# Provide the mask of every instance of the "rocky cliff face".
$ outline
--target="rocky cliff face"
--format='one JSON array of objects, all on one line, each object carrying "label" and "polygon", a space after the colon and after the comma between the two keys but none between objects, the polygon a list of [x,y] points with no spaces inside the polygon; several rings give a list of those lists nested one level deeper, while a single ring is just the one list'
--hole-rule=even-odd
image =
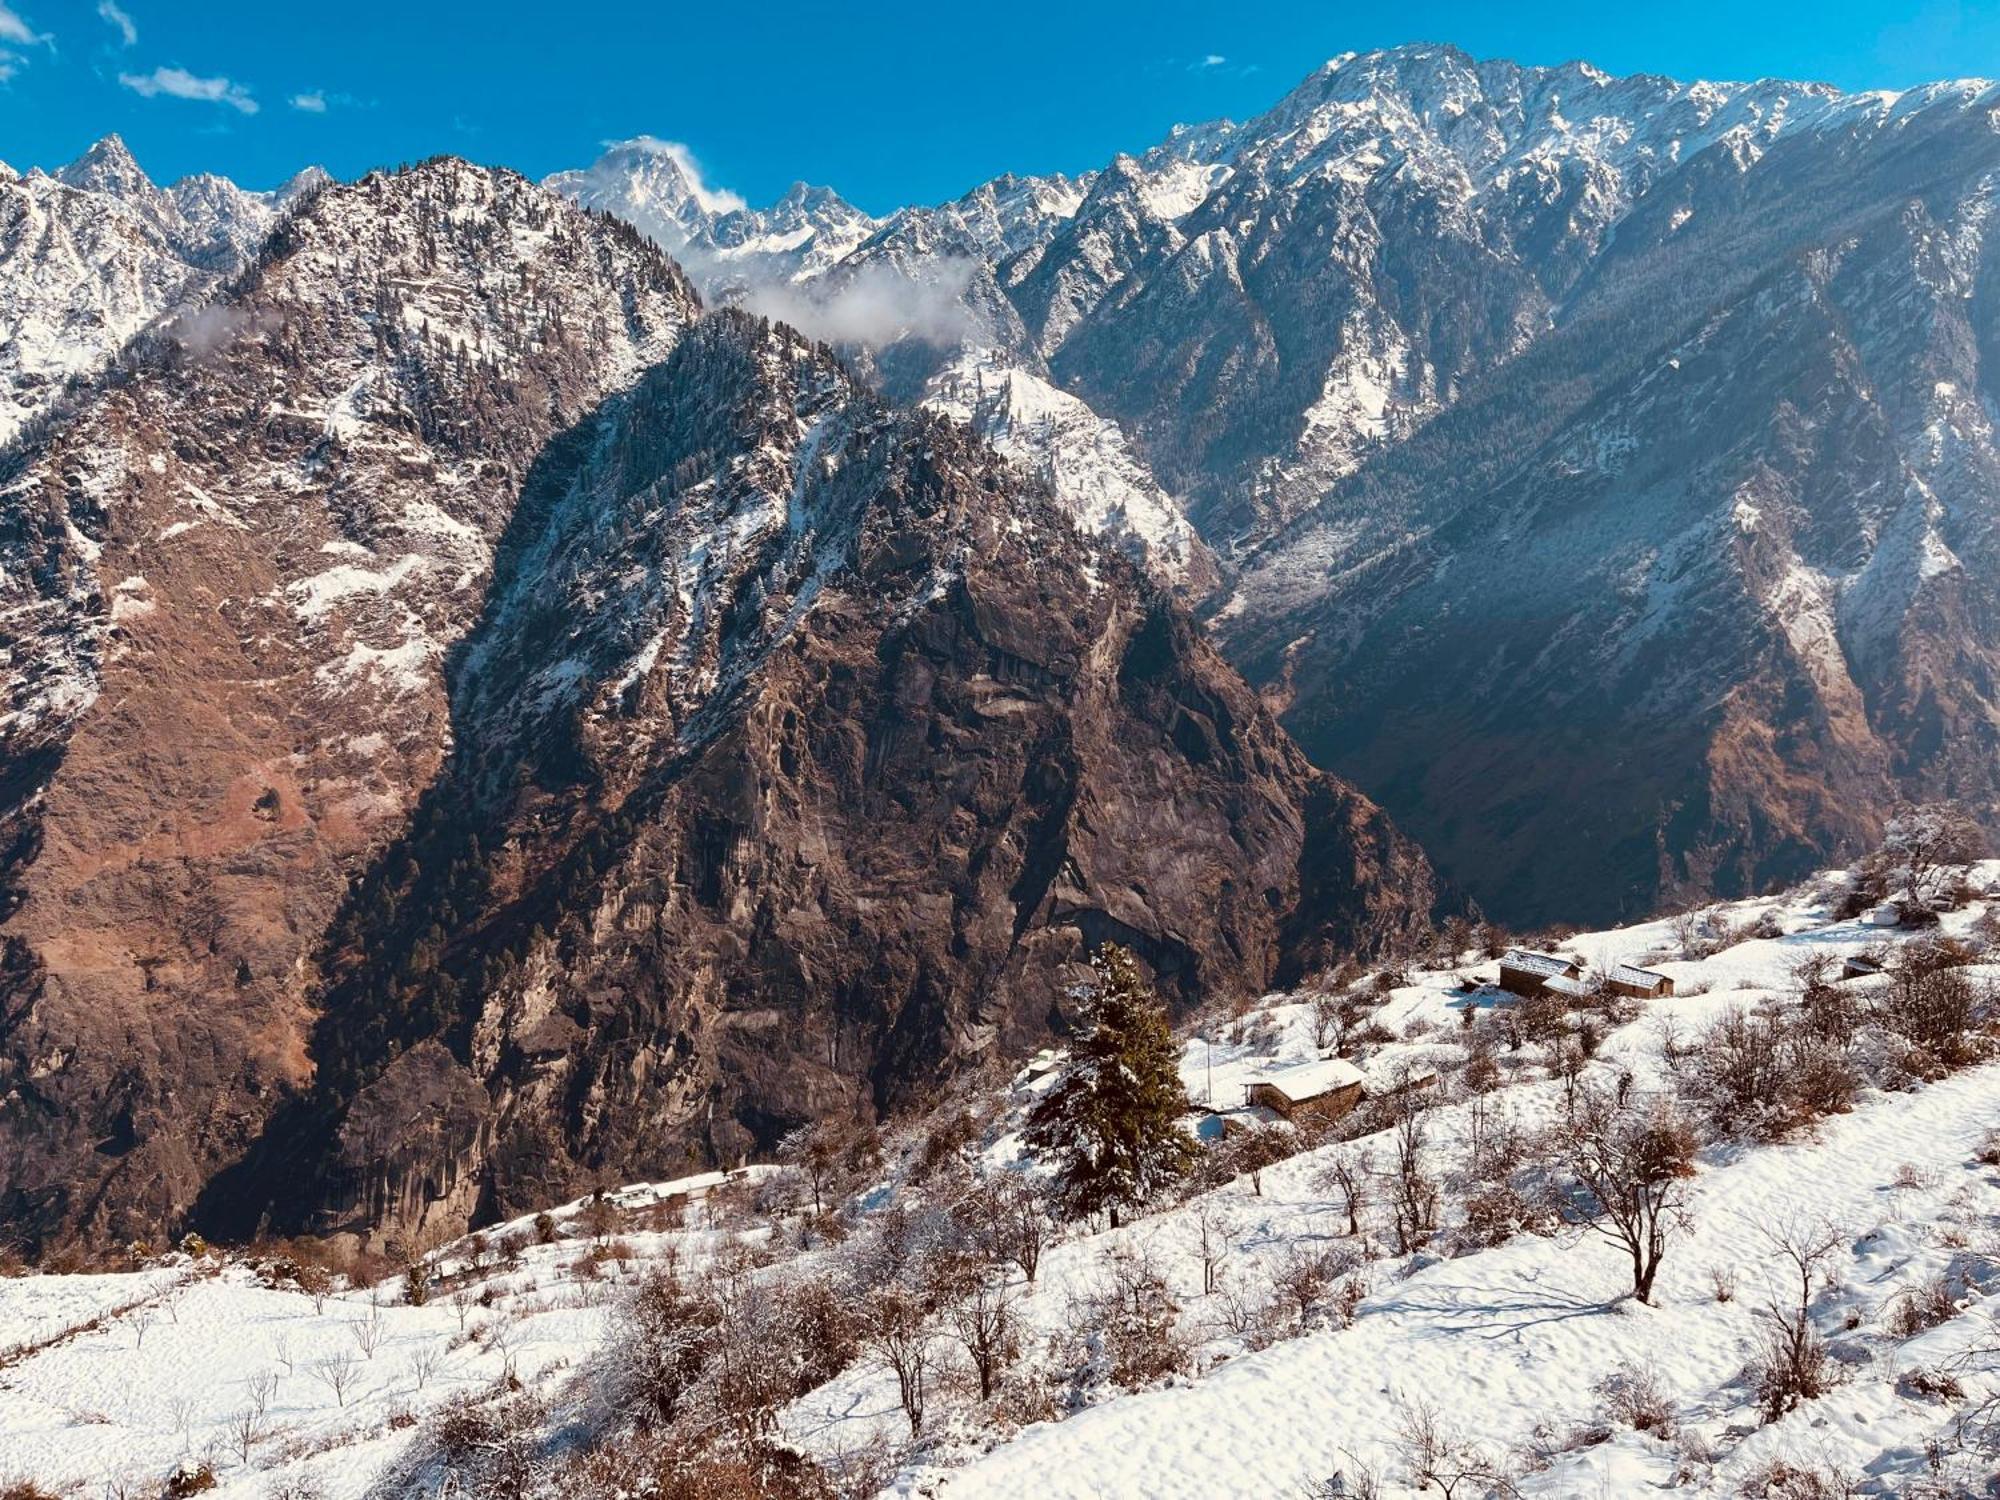
[{"label": "rocky cliff face", "polygon": [[132,351],[116,375],[43,441],[10,456],[0,474],[6,667],[0,774],[6,793],[6,972],[0,1010],[0,1214],[26,1234],[79,1226],[124,1233],[173,1221],[213,1172],[253,1140],[274,1102],[309,1079],[316,950],[352,876],[395,837],[449,746],[442,654],[477,619],[493,548],[511,521],[522,481],[548,438],[666,353],[696,310],[685,280],[635,234],[565,207],[518,178],[445,162],[322,192],[290,219],[237,289]]},{"label": "rocky cliff face", "polygon": [[[1059,1024],[1089,943],[1129,943],[1179,1001],[1250,992],[1343,951],[1365,950],[1423,928],[1435,898],[1427,866],[1369,802],[1311,768],[1180,611],[980,441],[935,416],[884,409],[822,348],[779,326],[724,313],[704,320],[661,367],[554,448],[520,508],[484,618],[456,658],[453,759],[404,841],[379,861],[336,926],[320,1033],[321,1092],[243,1174],[243,1182],[316,1180],[320,1229],[517,1210],[610,1176],[643,1176],[769,1149],[786,1129],[822,1113],[895,1109],[953,1070],[1015,1053]],[[403,1125],[433,1099],[454,1100],[456,1128],[413,1138]]]},{"label": "rocky cliff face", "polygon": [[453,1223],[615,1171],[735,1156],[821,1108],[892,1108],[939,1075],[1047,1035],[1084,944],[1112,935],[1135,944],[1177,997],[1237,992],[1421,926],[1434,899],[1427,866],[1369,802],[1313,770],[1173,604],[1075,523],[1036,477],[942,417],[884,408],[820,345],[746,315],[702,317],[688,281],[636,233],[508,174],[443,160],[302,197],[225,295],[132,343],[90,394],[0,470],[5,898],[0,924],[0,1212],[27,1237],[153,1233],[187,1219],[246,1232],[262,1220],[359,1229]]}]

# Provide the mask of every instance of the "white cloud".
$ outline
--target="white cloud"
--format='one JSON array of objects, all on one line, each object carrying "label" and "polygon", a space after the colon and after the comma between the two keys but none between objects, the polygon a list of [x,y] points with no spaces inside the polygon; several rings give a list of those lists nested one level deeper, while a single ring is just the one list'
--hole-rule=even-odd
[{"label": "white cloud", "polygon": [[130,15],[114,0],[99,0],[97,14],[120,34],[124,46],[129,47],[135,45],[138,39],[137,28]]},{"label": "white cloud", "polygon": [[691,194],[704,211],[715,214],[739,211],[747,207],[746,201],[734,192],[709,186],[697,161],[688,147],[681,143],[643,135],[624,141],[605,141],[605,147],[659,155],[672,161],[688,184]]},{"label": "white cloud", "polygon": [[296,94],[288,100],[292,108],[308,113],[321,114],[327,112],[328,102],[323,92],[316,90]]},{"label": "white cloud", "polygon": [[982,329],[962,297],[978,268],[975,261],[953,258],[940,261],[920,278],[881,261],[870,261],[834,282],[807,290],[786,284],[765,284],[749,287],[740,300],[750,310],[790,325],[823,341],[879,347],[907,338],[942,346],[981,334]]},{"label": "white cloud", "polygon": [[1228,61],[1224,55],[1210,53],[1204,56],[1197,65],[1202,68],[1212,68],[1224,65]]},{"label": "white cloud", "polygon": [[8,82],[17,75],[25,60],[18,54],[5,48],[0,48],[0,83]]},{"label": "white cloud", "polygon": [[0,42],[28,46],[46,43],[53,39],[47,34],[38,33],[4,0],[0,0]]},{"label": "white cloud", "polygon": [[120,83],[147,98],[163,96],[192,101],[225,104],[247,115],[257,113],[260,107],[246,88],[225,77],[201,78],[179,67],[158,67],[151,74],[137,75],[120,73]]}]

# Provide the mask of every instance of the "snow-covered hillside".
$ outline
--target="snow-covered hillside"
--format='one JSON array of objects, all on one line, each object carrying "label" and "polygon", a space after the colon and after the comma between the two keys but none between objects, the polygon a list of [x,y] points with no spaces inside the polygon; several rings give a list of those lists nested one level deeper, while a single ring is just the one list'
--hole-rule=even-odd
[{"label": "snow-covered hillside", "polygon": [[35,168],[20,176],[0,165],[0,446],[29,420],[48,409],[69,379],[92,375],[129,339],[165,315],[201,300],[251,260],[286,207],[326,180],[316,168],[301,173],[276,192],[249,192],[216,175],[194,176],[163,189],[150,182],[119,137],[111,134],[52,175]]},{"label": "snow-covered hillside", "polygon": [[[1019,1122],[1061,1071],[1053,1053],[857,1157],[794,1151],[795,1167],[622,1189],[434,1251],[423,1270],[429,1304],[408,1306],[407,1277],[319,1293],[279,1261],[176,1255],[123,1275],[24,1275],[0,1287],[0,1471],[66,1494],[146,1493],[171,1470],[208,1468],[220,1496],[502,1493],[473,1483],[503,1449],[520,1457],[521,1493],[577,1493],[592,1444],[622,1429],[636,1284],[833,1287],[863,1330],[822,1338],[837,1373],[760,1410],[765,1493],[977,1496],[1462,1495],[1971,1495],[2000,1473],[1988,1403],[2000,1397],[1996,1232],[2000,1227],[2000,1061],[1991,1060],[1994,897],[1974,898],[1929,932],[1837,918],[1847,880],[1831,876],[1784,895],[1559,942],[1588,976],[1639,963],[1675,981],[1672,998],[1582,1002],[1566,1016],[1496,990],[1490,958],[1390,972],[1200,1020],[1182,1055],[1189,1097],[1237,1115],[1245,1083],[1343,1048],[1366,1080],[1370,1103],[1313,1134],[1276,1123],[1212,1146],[1185,1200],[1114,1229],[1074,1228],[981,1284],[1011,1322],[992,1396],[981,1400],[961,1340],[965,1302],[916,1324],[924,1430],[913,1439],[892,1356],[863,1309],[980,1193],[1043,1173],[1022,1147]],[[1614,1091],[1624,1108],[1673,1104],[1705,1127],[1649,1306],[1634,1300],[1625,1256],[1581,1223],[1543,1148],[1585,1098]],[[1851,1093],[1818,1118],[1776,1114],[1776,1095],[1719,1115],[1734,1025],[1834,1025],[1845,1016]],[[1941,954],[1975,1017],[1956,1066],[1876,1030]],[[1398,1148],[1413,1121],[1437,1204],[1416,1245],[1398,1245]],[[1780,1316],[1802,1303],[1816,1396],[1759,1378]],[[795,1330],[771,1334],[770,1362],[784,1370]],[[2000,885],[1997,861],[1969,872],[1975,892]],[[777,1451],[819,1460],[812,1486]],[[820,1191],[845,1201],[831,1219],[809,1212]]]}]

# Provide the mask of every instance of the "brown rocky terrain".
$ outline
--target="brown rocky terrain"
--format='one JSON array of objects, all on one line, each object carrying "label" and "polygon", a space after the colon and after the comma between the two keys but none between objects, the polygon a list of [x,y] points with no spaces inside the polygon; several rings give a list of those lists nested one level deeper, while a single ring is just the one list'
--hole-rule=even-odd
[{"label": "brown rocky terrain", "polygon": [[662,367],[559,448],[525,500],[484,620],[458,658],[454,760],[410,834],[361,885],[335,934],[328,1005],[315,1045],[325,1086],[244,1171],[245,1184],[316,1181],[307,1228],[436,1227],[522,1210],[587,1188],[760,1153],[808,1118],[894,1110],[959,1068],[1016,1054],[1058,1026],[1090,943],[1128,943],[1179,1001],[1252,993],[1342,951],[1371,948],[1424,927],[1435,897],[1424,860],[1365,799],[1312,769],[1173,603],[979,441],[934,415],[893,413],[857,389],[827,351],[776,325],[723,313],[704,320]]},{"label": "brown rocky terrain", "polygon": [[1236,993],[1422,925],[1434,899],[1426,864],[1367,801],[1313,769],[1173,605],[1019,471],[942,418],[887,412],[817,345],[738,315],[704,318],[679,271],[630,231],[508,175],[441,161],[304,196],[251,269],[217,302],[134,346],[72,414],[0,461],[7,714],[0,724],[7,857],[0,1009],[0,1215],[27,1243],[208,1225],[447,1226],[609,1175],[741,1155],[818,1110],[891,1110],[941,1075],[1046,1036],[1087,942],[1128,940],[1180,998]]},{"label": "brown rocky terrain", "polygon": [[315,950],[352,874],[397,833],[448,742],[439,653],[475,619],[491,549],[544,437],[667,350],[696,307],[680,274],[637,237],[563,208],[520,179],[445,162],[326,191],[296,213],[236,291],[129,354],[104,391],[4,467],[7,702],[0,749],[7,790],[7,969],[0,1024],[0,1217],[30,1238],[55,1225],[148,1234],[173,1223],[216,1166],[242,1151],[276,1098],[309,1078]]}]

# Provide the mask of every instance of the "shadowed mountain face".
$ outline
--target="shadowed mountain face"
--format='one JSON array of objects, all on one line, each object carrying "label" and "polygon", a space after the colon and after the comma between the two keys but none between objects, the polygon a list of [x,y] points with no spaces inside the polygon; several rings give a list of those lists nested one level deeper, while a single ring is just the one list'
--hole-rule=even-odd
[{"label": "shadowed mountain face", "polygon": [[1717,891],[1741,894],[1828,863],[1870,840],[1897,798],[1953,797],[1990,810],[1998,797],[1995,500],[2000,471],[1990,415],[1996,302],[1988,217],[2000,143],[1977,99],[1942,91],[1776,143],[1744,165],[1698,156],[1633,208],[1549,332],[1400,449],[1353,476],[1253,562],[1221,623],[1229,651],[1288,704],[1286,719],[1311,753],[1372,789],[1490,909],[1515,918],[1614,918]]},{"label": "shadowed mountain face", "polygon": [[1433,901],[1428,867],[1369,802],[1313,769],[1178,610],[1018,469],[942,417],[888,412],[817,345],[741,314],[704,317],[680,272],[629,230],[509,175],[441,161],[304,197],[229,296],[136,347],[66,419],[4,459],[6,897],[0,999],[0,1209],[26,1237],[154,1234],[186,1218],[246,1230],[262,1219],[361,1229],[456,1223],[612,1172],[735,1156],[822,1107],[893,1107],[947,1071],[1046,1036],[1087,942],[1131,941],[1178,997],[1249,992],[1347,946],[1366,948],[1421,925]]},{"label": "shadowed mountain face", "polygon": [[703,320],[661,367],[553,450],[525,496],[482,621],[455,662],[453,760],[405,839],[361,884],[332,938],[317,1108],[268,1147],[288,1184],[316,1173],[319,1229],[514,1213],[608,1177],[642,1177],[770,1149],[783,1131],[822,1113],[895,1109],[961,1066],[1018,1053],[1060,1020],[1090,944],[1110,938],[1132,946],[1177,1000],[1249,993],[1329,957],[1416,932],[1434,902],[1428,868],[1367,801],[1313,770],[1176,607],[975,439],[933,415],[893,413],[859,390],[825,350],[776,325],[725,313]]}]

